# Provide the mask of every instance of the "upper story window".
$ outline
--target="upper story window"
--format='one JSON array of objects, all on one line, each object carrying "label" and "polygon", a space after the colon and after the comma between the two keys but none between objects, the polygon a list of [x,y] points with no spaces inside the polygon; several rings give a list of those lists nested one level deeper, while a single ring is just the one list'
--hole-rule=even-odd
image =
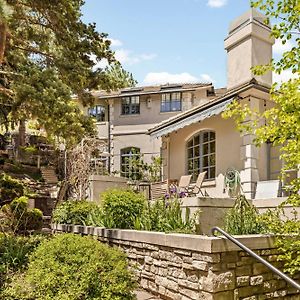
[{"label": "upper story window", "polygon": [[123,97],[121,106],[122,104],[121,114],[124,115],[139,114],[140,112],[140,101],[139,96],[133,96],[129,97]]},{"label": "upper story window", "polygon": [[90,107],[88,110],[88,115],[96,119],[97,122],[104,122],[105,120],[105,107],[101,105],[97,105],[93,107]]},{"label": "upper story window", "polygon": [[193,174],[192,179],[195,181],[197,178],[198,174],[202,172],[207,171],[206,179],[214,179],[216,175],[216,143],[215,132],[211,131],[203,131],[198,133],[191,138],[187,143],[187,150],[188,174]]},{"label": "upper story window", "polygon": [[182,107],[182,102],[181,93],[179,92],[175,92],[171,93],[164,93],[162,94],[161,103],[161,112],[168,112],[177,111],[181,111]]}]

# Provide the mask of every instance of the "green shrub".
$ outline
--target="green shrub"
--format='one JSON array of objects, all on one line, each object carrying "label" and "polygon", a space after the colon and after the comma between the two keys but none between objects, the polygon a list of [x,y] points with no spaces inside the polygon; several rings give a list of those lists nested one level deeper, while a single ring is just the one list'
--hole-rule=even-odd
[{"label": "green shrub", "polygon": [[68,224],[87,225],[100,226],[101,210],[99,206],[95,203],[90,201],[83,200],[77,201],[73,200],[69,200],[62,203],[54,210],[53,215],[53,220],[55,223]]},{"label": "green shrub", "polygon": [[18,180],[14,179],[10,176],[4,173],[0,175],[0,206],[15,199],[15,198],[20,197],[24,195],[25,191],[24,185]]},{"label": "green shrub", "polygon": [[199,215],[200,211],[197,211],[192,217],[189,208],[186,207],[185,216],[183,216],[181,205],[181,200],[175,197],[170,198],[172,199],[158,199],[154,202],[150,204],[148,208],[144,211],[143,215],[140,220],[137,218],[135,222],[135,229],[139,230],[141,229],[162,232],[169,232],[192,233],[196,233],[196,219]]},{"label": "green shrub", "polygon": [[28,209],[28,199],[26,196],[22,196],[13,200],[12,202],[3,206],[0,211],[1,215],[1,219],[0,224],[3,230],[8,230],[14,233],[21,233],[34,230],[38,230],[42,229],[43,223],[43,216],[42,212],[38,209],[34,208],[35,209]]},{"label": "green shrub", "polygon": [[147,202],[144,195],[136,193],[130,190],[111,189],[103,193],[101,196],[103,215],[103,226],[110,228],[114,228],[127,229],[134,228],[134,223],[137,218],[141,218],[147,204]]},{"label": "green shrub", "polygon": [[46,237],[42,235],[33,235],[28,237],[0,234],[0,290],[3,288],[4,284],[10,282],[13,273],[15,272],[24,270],[27,267],[29,254],[33,251],[42,240],[46,239]]},{"label": "green shrub", "polygon": [[82,237],[78,235],[67,234],[59,235],[48,241],[42,242],[30,258],[28,269],[23,277],[16,279],[4,292],[5,299],[68,300],[127,300],[136,299],[132,292],[135,287],[132,273],[128,270],[128,266],[125,255],[121,252],[88,237]]},{"label": "green shrub", "polygon": [[262,223],[259,218],[257,210],[252,204],[248,202],[244,195],[241,195],[237,197],[233,208],[229,209],[225,217],[225,229],[228,233],[236,235],[243,234],[256,234],[264,232],[264,227]]}]

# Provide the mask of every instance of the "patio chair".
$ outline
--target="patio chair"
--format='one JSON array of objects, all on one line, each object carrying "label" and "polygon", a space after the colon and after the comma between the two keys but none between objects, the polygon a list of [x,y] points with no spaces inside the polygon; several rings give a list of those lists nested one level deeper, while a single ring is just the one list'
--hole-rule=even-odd
[{"label": "patio chair", "polygon": [[176,192],[177,192],[178,195],[183,192],[188,194],[189,193],[188,189],[189,190],[190,183],[191,181],[192,175],[184,175],[180,177]]},{"label": "patio chair", "polygon": [[203,197],[207,194],[205,190],[204,194],[201,189],[202,188],[202,184],[204,181],[207,171],[206,171],[199,173],[195,184],[195,185],[189,188],[188,193],[190,195],[196,195],[200,193]]},{"label": "patio chair", "polygon": [[254,199],[269,199],[276,198],[281,196],[281,181],[279,180],[270,180],[266,181],[258,181],[256,186],[256,190]]},{"label": "patio chair", "polygon": [[168,186],[167,181],[163,181],[161,182],[151,183],[150,190],[150,198],[151,200],[155,200],[164,197],[168,192]]}]

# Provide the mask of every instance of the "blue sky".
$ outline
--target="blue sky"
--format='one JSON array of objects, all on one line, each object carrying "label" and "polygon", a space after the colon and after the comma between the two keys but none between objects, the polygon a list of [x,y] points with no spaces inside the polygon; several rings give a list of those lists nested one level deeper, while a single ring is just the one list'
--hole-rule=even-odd
[{"label": "blue sky", "polygon": [[[226,86],[226,55],[223,43],[228,31],[229,23],[251,7],[248,0],[87,0],[82,10],[84,22],[96,22],[98,31],[108,33],[112,43],[112,49],[116,52],[116,57],[127,71],[131,72],[140,85],[145,85],[180,82],[213,82],[216,87]],[[279,52],[285,50],[277,46]]]}]

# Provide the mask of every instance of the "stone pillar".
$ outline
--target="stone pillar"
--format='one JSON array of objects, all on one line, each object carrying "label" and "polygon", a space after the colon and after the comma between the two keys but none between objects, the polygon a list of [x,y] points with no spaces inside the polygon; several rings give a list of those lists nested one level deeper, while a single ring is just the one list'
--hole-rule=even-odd
[{"label": "stone pillar", "polygon": [[[253,199],[255,195],[256,184],[259,179],[258,162],[259,148],[255,145],[254,140],[255,136],[252,134],[246,134],[242,136],[242,143],[240,151],[241,151],[241,158],[243,161],[244,167],[240,174],[241,178],[242,189],[247,199]],[[249,97],[242,105],[246,103],[246,104],[250,106],[251,111],[261,111],[261,107],[263,104],[261,100],[253,97]]]}]

